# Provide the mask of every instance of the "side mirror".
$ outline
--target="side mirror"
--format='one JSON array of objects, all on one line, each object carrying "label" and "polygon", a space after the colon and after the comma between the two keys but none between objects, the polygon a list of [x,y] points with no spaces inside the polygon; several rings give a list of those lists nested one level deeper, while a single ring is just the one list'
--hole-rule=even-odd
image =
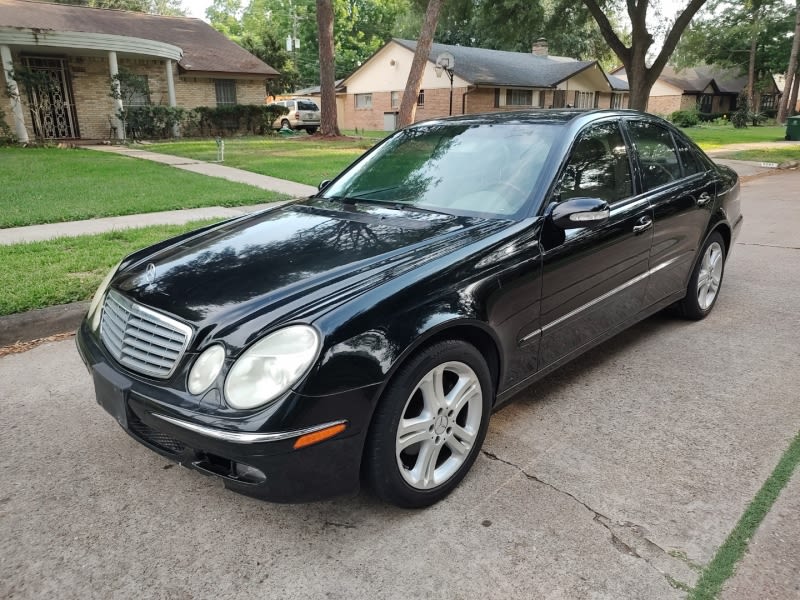
[{"label": "side mirror", "polygon": [[609,221],[610,209],[607,202],[599,198],[577,197],[554,205],[549,216],[554,225],[564,230],[578,228],[590,228],[599,226]]},{"label": "side mirror", "polygon": [[318,191],[323,191],[331,182],[331,180],[324,180],[318,184]]}]

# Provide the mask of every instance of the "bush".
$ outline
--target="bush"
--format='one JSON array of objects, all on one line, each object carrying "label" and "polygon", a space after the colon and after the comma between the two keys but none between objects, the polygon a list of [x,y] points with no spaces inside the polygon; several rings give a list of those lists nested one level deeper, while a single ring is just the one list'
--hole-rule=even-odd
[{"label": "bush", "polygon": [[279,105],[232,105],[213,107],[199,107],[192,110],[194,123],[201,135],[231,135],[239,132],[243,133],[262,134],[270,132],[272,124],[276,119],[289,112],[287,108]]},{"label": "bush", "polygon": [[160,105],[148,105],[139,107],[129,107],[127,117],[127,137],[134,139],[149,139],[168,138],[172,136],[173,126],[184,124],[187,119],[189,111],[183,108]]},{"label": "bush", "polygon": [[698,125],[700,121],[697,110],[680,110],[674,112],[669,116],[669,120],[676,125],[680,127],[693,127]]},{"label": "bush", "polygon": [[15,141],[15,136],[11,128],[7,123],[4,110],[0,106],[0,144],[4,144],[11,143]]},{"label": "bush", "polygon": [[731,122],[735,128],[747,128],[751,114],[749,102],[747,95],[743,92],[739,96],[737,102],[737,107],[731,116]]}]

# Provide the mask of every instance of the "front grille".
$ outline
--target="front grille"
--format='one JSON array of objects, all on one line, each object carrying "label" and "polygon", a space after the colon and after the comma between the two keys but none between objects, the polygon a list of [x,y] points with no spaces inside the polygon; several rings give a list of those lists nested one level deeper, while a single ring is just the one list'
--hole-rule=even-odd
[{"label": "front grille", "polygon": [[100,338],[113,357],[122,365],[136,372],[157,378],[168,378],[175,369],[191,338],[192,330],[186,325],[136,303],[112,289],[107,295],[104,303],[100,329]]},{"label": "front grille", "polygon": [[181,454],[187,447],[180,441],[150,427],[144,423],[131,411],[128,412],[128,425],[131,432],[144,441],[159,448],[164,451],[173,454]]}]

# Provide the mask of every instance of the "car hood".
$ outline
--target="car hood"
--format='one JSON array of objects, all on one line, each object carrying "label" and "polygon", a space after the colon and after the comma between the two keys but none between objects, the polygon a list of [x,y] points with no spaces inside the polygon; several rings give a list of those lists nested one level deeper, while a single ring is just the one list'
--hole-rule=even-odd
[{"label": "car hood", "polygon": [[369,204],[352,205],[312,198],[234,220],[147,252],[141,252],[114,277],[113,285],[140,303],[180,317],[208,335],[266,315],[268,323],[309,317],[311,313],[326,309],[386,280],[485,236],[503,226],[505,222]]}]

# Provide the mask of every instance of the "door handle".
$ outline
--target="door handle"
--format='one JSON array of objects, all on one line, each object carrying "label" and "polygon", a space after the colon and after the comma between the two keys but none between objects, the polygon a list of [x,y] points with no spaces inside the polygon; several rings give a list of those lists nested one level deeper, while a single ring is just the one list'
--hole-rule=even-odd
[{"label": "door handle", "polygon": [[649,216],[644,216],[639,219],[638,224],[633,227],[633,232],[638,234],[648,229],[652,226],[652,220]]},{"label": "door handle", "polygon": [[697,205],[699,206],[703,206],[708,203],[711,199],[711,195],[707,192],[702,192],[699,196],[697,200]]}]

